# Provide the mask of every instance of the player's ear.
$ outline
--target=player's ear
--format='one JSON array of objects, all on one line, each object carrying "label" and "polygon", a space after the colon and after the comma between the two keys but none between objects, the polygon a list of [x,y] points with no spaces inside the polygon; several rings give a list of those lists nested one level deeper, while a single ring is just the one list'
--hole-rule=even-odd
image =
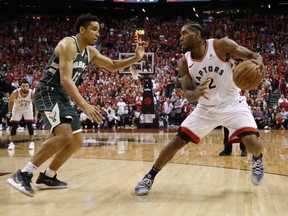
[{"label": "player's ear", "polygon": [[81,33],[83,33],[85,31],[85,27],[84,26],[80,26],[79,31]]}]

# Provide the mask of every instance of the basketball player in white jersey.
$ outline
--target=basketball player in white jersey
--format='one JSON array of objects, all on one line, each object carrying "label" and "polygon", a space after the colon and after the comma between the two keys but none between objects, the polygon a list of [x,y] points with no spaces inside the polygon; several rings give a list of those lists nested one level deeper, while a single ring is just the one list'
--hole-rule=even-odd
[{"label": "basketball player in white jersey", "polygon": [[32,125],[34,123],[33,108],[32,99],[33,101],[33,93],[32,89],[30,89],[28,81],[25,79],[23,79],[20,84],[20,88],[15,89],[12,93],[9,99],[8,105],[8,109],[7,118],[10,118],[11,128],[11,132],[10,134],[11,140],[10,144],[9,142],[8,150],[14,150],[15,148],[15,137],[19,122],[20,122],[23,117],[27,126],[29,134],[30,141],[29,146],[29,150],[34,150],[35,146],[33,141],[34,129]]},{"label": "basketball player in white jersey", "polygon": [[181,30],[180,45],[185,53],[184,57],[178,62],[179,70],[181,77],[181,84],[185,98],[190,102],[198,101],[196,108],[182,123],[177,134],[162,150],[159,156],[151,169],[138,184],[135,189],[136,195],[144,195],[149,193],[155,177],[160,170],[171,160],[178,150],[185,146],[188,142],[192,142],[196,144],[216,127],[221,125],[229,129],[229,140],[237,137],[241,139],[250,153],[252,153],[252,163],[251,182],[255,185],[260,185],[264,175],[264,169],[262,157],[263,145],[258,138],[257,126],[246,102],[245,97],[239,94],[240,90],[234,83],[232,77],[232,67],[229,61],[231,57],[242,59],[255,59],[264,73],[264,67],[262,57],[258,54],[249,50],[244,47],[239,45],[234,41],[227,38],[204,40],[202,36],[202,27],[197,23],[186,23]]}]

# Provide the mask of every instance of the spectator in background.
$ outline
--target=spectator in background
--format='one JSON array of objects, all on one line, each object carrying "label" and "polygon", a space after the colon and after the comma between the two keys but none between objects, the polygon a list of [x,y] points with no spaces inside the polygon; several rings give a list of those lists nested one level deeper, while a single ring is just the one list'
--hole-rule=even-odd
[{"label": "spectator in background", "polygon": [[37,70],[33,69],[33,72],[30,70],[28,71],[25,77],[25,79],[28,81],[30,88],[33,84],[34,80],[33,73],[35,74],[37,74]]},{"label": "spectator in background", "polygon": [[172,125],[171,124],[171,114],[173,109],[173,105],[170,99],[171,98],[166,98],[166,100],[163,104],[163,111],[166,117],[168,126]]},{"label": "spectator in background", "polygon": [[288,112],[284,109],[286,108],[282,108],[279,114],[283,117],[284,121],[283,127],[284,126],[286,128],[287,128],[288,122]]},{"label": "spectator in background", "polygon": [[131,124],[132,127],[137,126],[137,122],[138,123],[141,112],[141,110],[139,108],[135,108],[137,109],[133,111],[132,122],[132,126]]},{"label": "spectator in background", "polygon": [[258,106],[253,110],[253,114],[252,112],[254,118],[257,125],[258,128],[259,126],[259,124],[262,120],[263,122],[264,116],[264,114],[259,106]]},{"label": "spectator in background", "polygon": [[182,121],[180,120],[182,120],[181,116],[182,108],[182,103],[179,97],[177,95],[176,97],[176,101],[174,103],[175,120],[175,124],[178,126],[180,125]]},{"label": "spectator in background", "polygon": [[118,110],[117,112],[120,117],[120,126],[124,127],[125,129],[125,124],[126,116],[128,113],[127,104],[124,102],[122,96],[121,98],[120,96],[119,101],[116,105]]},{"label": "spectator in background", "polygon": [[109,106],[107,109],[107,116],[108,124],[108,128],[114,128],[115,126],[115,110],[111,107]]},{"label": "spectator in background", "polygon": [[284,94],[281,94],[279,99],[278,100],[278,106],[280,109],[284,108],[287,112],[288,110],[288,101]]},{"label": "spectator in background", "polygon": [[280,129],[285,130],[285,127],[284,126],[285,120],[280,113],[277,113],[276,116],[275,121],[276,119],[276,123],[275,127],[276,129]]}]

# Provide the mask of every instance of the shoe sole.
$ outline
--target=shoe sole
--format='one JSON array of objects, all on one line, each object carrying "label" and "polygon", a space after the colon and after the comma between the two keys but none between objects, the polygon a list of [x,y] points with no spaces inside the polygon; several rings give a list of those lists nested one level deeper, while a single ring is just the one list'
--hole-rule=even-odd
[{"label": "shoe sole", "polygon": [[35,184],[34,186],[39,189],[45,190],[46,189],[64,189],[68,187],[69,186],[50,186],[43,184]]},{"label": "shoe sole", "polygon": [[33,194],[29,192],[28,192],[21,186],[20,186],[16,183],[15,182],[12,178],[8,178],[10,179],[7,179],[7,183],[15,189],[27,196],[29,197],[33,197],[36,195],[34,194]]},{"label": "shoe sole", "polygon": [[263,178],[262,176],[262,179],[259,181],[255,180],[251,175],[251,180],[252,184],[256,186],[260,186],[262,182]]},{"label": "shoe sole", "polygon": [[135,190],[135,194],[138,196],[142,196],[147,195],[150,191],[151,189],[143,191],[142,190],[136,191],[136,188]]}]

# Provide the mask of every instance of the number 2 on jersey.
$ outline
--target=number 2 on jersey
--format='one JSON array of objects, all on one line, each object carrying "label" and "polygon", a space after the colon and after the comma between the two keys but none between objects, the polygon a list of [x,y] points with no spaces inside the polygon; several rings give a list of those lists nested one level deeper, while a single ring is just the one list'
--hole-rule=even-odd
[{"label": "number 2 on jersey", "polygon": [[209,86],[209,90],[210,89],[216,88],[216,86],[217,85],[213,84],[213,79],[211,77],[211,80],[208,86]]}]

